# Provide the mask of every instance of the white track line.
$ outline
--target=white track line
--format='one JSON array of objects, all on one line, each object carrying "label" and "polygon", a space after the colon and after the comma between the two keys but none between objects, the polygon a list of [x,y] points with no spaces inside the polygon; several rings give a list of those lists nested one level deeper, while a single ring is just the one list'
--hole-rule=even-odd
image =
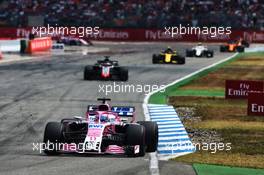
[{"label": "white track line", "polygon": [[172,112],[150,112],[151,116],[165,115],[175,115],[175,111],[170,111]]},{"label": "white track line", "polygon": [[170,128],[174,128],[172,127],[179,128],[184,126],[180,123],[180,125],[178,124],[162,125],[159,125],[159,129]]},{"label": "white track line", "polygon": [[186,133],[188,132],[184,131],[179,132],[181,131],[174,132],[176,131],[172,132],[169,132],[159,133],[159,136],[169,135],[182,134],[188,134]]},{"label": "white track line", "polygon": [[155,122],[162,121],[168,121],[168,120],[181,121],[174,116],[172,117],[167,117],[159,118],[161,117],[155,118],[151,118],[151,121],[157,121]]},{"label": "white track line", "polygon": [[159,137],[159,141],[163,140],[167,140],[180,139],[186,139],[184,138],[188,139],[189,138],[187,134],[184,135],[186,136],[175,136],[163,137]]},{"label": "white track line", "polygon": [[164,121],[161,122],[157,121],[158,126],[159,125],[168,124],[182,124],[181,121],[168,121],[162,122]]},{"label": "white track line", "polygon": [[[149,160],[150,158],[149,162],[150,160],[149,166],[149,170],[151,175],[159,175],[159,170],[158,161],[157,152],[152,153],[148,154],[150,155]],[[145,99],[144,98],[144,103],[142,105],[145,117],[146,120],[149,121],[150,121],[150,117],[149,115],[147,103],[145,103]]]},{"label": "white track line", "polygon": [[175,128],[168,128],[158,129],[159,132],[170,132],[168,131],[173,132],[184,130],[186,129],[182,126],[183,127]]},{"label": "white track line", "polygon": [[185,128],[183,126],[179,128],[168,128],[170,129],[166,128],[157,130],[160,132],[169,131],[173,132],[174,130],[174,132],[177,131],[181,130],[185,130]]}]

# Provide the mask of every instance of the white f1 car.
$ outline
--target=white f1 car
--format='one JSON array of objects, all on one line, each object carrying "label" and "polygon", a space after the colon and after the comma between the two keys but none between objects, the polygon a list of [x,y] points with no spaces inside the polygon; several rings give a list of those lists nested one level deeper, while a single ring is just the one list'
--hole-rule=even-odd
[{"label": "white f1 car", "polygon": [[214,56],[214,52],[213,50],[209,50],[205,45],[202,45],[202,43],[199,43],[199,44],[195,46],[191,49],[187,49],[186,52],[186,57],[205,57],[210,58]]}]

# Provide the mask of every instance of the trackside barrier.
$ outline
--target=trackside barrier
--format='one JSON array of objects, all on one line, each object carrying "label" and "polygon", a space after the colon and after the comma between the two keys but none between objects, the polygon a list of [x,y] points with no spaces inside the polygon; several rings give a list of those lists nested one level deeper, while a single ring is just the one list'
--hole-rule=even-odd
[{"label": "trackside barrier", "polygon": [[43,38],[37,38],[32,40],[28,40],[28,47],[26,48],[26,52],[31,54],[37,52],[46,51],[50,51],[50,50],[52,47],[52,39],[49,37],[45,37]]},{"label": "trackside barrier", "polygon": [[20,50],[20,40],[16,39],[18,40],[1,39],[3,40],[0,40],[0,47],[2,52],[19,52]]},{"label": "trackside barrier", "polygon": [[249,52],[247,53],[254,52],[264,52],[264,47],[260,47],[262,46],[258,47],[248,48],[245,48],[245,52]]},{"label": "trackside barrier", "polygon": [[[129,29],[131,28],[123,29],[114,29],[108,28],[110,29],[100,29],[99,34],[90,34],[80,38],[87,40],[108,41],[145,41],[143,42],[152,41],[168,41],[191,42],[225,42],[231,39],[237,39],[237,37],[241,37],[246,40],[252,43],[264,43],[264,31],[252,30],[232,30],[232,33],[230,35],[226,34],[221,35],[219,34],[212,37],[211,34],[178,34],[172,37],[165,33],[165,29]],[[28,35],[33,32],[33,28],[27,27],[29,28],[0,28],[0,37],[7,38],[7,37],[14,38],[28,38]],[[78,34],[74,35],[68,34],[52,33],[52,29],[51,31],[49,31],[53,34],[48,35],[48,37],[59,38],[62,36],[67,36],[78,37]]]}]

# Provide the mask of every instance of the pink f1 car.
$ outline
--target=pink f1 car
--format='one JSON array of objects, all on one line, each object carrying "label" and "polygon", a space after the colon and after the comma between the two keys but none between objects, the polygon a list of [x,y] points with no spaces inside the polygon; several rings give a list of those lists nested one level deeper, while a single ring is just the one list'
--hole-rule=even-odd
[{"label": "pink f1 car", "polygon": [[51,155],[63,153],[85,153],[108,154],[122,154],[135,157],[144,156],[146,152],[154,152],[157,150],[158,138],[158,126],[155,122],[147,121],[134,122],[135,118],[134,113],[136,108],[125,106],[111,106],[105,102],[111,99],[97,99],[103,103],[99,105],[89,105],[87,108],[86,118],[76,117],[68,119],[62,119],[61,122],[51,122],[47,123],[44,134],[44,151],[47,155]]}]

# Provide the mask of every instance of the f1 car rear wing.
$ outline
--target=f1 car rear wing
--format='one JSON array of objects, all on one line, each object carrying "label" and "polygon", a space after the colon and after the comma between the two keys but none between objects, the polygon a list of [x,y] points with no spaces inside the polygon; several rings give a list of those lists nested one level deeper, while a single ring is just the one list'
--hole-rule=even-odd
[{"label": "f1 car rear wing", "polygon": [[109,63],[113,65],[118,65],[118,61],[114,60],[98,60],[97,63],[100,64]]},{"label": "f1 car rear wing", "polygon": [[123,106],[112,106],[111,109],[111,111],[117,113],[119,116],[124,117],[134,117],[135,107]]}]

